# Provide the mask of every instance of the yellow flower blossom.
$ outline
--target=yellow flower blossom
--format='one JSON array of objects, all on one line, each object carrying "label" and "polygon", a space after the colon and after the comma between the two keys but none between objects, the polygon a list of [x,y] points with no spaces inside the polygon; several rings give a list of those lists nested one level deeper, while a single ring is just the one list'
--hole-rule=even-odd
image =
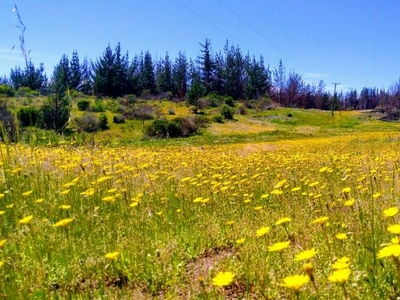
[{"label": "yellow flower blossom", "polygon": [[314,249],[316,248],[310,248],[312,249],[301,251],[303,252],[298,253],[295,257],[295,261],[299,261],[308,260],[314,257],[314,256],[319,252]]},{"label": "yellow flower blossom", "polygon": [[228,286],[232,283],[235,276],[235,274],[229,271],[225,272],[220,271],[217,274],[212,280],[212,284],[219,287]]},{"label": "yellow flower blossom", "polygon": [[75,219],[72,218],[68,218],[61,220],[54,224],[53,226],[56,227],[65,227]]},{"label": "yellow flower blossom", "polygon": [[23,193],[22,194],[23,197],[27,197],[31,195],[33,192],[33,190],[29,190],[31,191],[27,191]]},{"label": "yellow flower blossom", "polygon": [[278,252],[282,251],[290,246],[290,241],[286,241],[284,242],[278,242],[270,246],[268,246],[268,251],[271,252]]},{"label": "yellow flower blossom", "polygon": [[350,269],[346,269],[348,268],[344,269],[335,270],[328,278],[329,281],[340,284],[343,284],[348,281],[349,277],[351,273]]},{"label": "yellow flower blossom", "polygon": [[386,246],[379,251],[377,255],[378,260],[379,259],[387,257],[399,257],[400,255],[400,244],[391,244],[387,246]]},{"label": "yellow flower blossom", "polygon": [[311,224],[319,224],[321,225],[325,223],[329,220],[329,217],[325,216],[318,218],[312,221]]},{"label": "yellow flower blossom", "polygon": [[289,276],[283,279],[283,283],[280,285],[286,287],[292,290],[296,293],[298,293],[302,286],[308,283],[310,280],[309,276],[305,275],[299,275],[295,274],[297,275]]},{"label": "yellow flower blossom", "polygon": [[265,234],[269,233],[269,232],[271,228],[267,226],[263,227],[261,227],[261,228],[257,230],[256,235],[258,237],[264,236]]},{"label": "yellow flower blossom", "polygon": [[2,239],[4,240],[0,240],[0,248],[4,247],[4,246],[7,241],[7,239]]},{"label": "yellow flower blossom", "polygon": [[18,223],[21,224],[25,225],[30,223],[33,218],[33,215],[28,215],[30,216],[25,217],[22,219],[20,219]]},{"label": "yellow flower blossom", "polygon": [[275,224],[276,225],[278,225],[286,223],[291,222],[291,218],[289,217],[286,217],[282,218],[276,221]]},{"label": "yellow flower blossom", "polygon": [[386,209],[383,211],[383,215],[386,217],[392,217],[398,214],[399,210],[397,207],[391,207],[387,209]]},{"label": "yellow flower blossom", "polygon": [[351,192],[351,188],[350,187],[346,187],[342,189],[342,193],[347,194]]},{"label": "yellow flower blossom", "polygon": [[399,235],[400,233],[400,224],[396,224],[388,226],[387,230],[390,232],[390,233]]},{"label": "yellow flower blossom", "polygon": [[336,239],[341,240],[343,240],[347,239],[347,234],[345,233],[339,233],[335,235]]},{"label": "yellow flower blossom", "polygon": [[110,260],[114,260],[119,256],[120,252],[116,251],[114,252],[108,253],[105,255],[105,259],[106,258]]}]

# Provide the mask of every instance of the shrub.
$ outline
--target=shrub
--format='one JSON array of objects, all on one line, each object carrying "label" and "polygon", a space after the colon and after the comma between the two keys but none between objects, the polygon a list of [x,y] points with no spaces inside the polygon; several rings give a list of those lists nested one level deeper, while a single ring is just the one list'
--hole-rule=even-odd
[{"label": "shrub", "polygon": [[16,93],[17,96],[22,96],[20,97],[27,96],[39,96],[40,94],[39,92],[31,89],[32,88],[26,87],[19,87]]},{"label": "shrub", "polygon": [[226,119],[231,120],[235,119],[234,118],[234,114],[235,112],[234,108],[226,104],[221,107],[221,116]]},{"label": "shrub", "polygon": [[143,90],[143,91],[140,97],[143,99],[148,100],[150,100],[152,97],[152,93],[150,89],[147,89]]},{"label": "shrub", "polygon": [[116,115],[118,116],[114,116],[113,119],[113,123],[118,124],[126,123],[125,122],[125,117],[122,115]]},{"label": "shrub", "polygon": [[88,132],[90,133],[95,132],[100,130],[100,121],[97,115],[93,113],[86,113],[82,116],[78,116],[74,118],[74,124],[78,127],[78,131]]},{"label": "shrub", "polygon": [[90,101],[88,100],[81,100],[77,102],[77,106],[79,111],[85,111],[89,109],[90,105]]},{"label": "shrub", "polygon": [[15,118],[13,113],[9,110],[8,109],[6,104],[3,100],[0,103],[0,138],[4,141],[9,141],[16,142],[18,138],[19,134],[18,129],[15,123]]},{"label": "shrub", "polygon": [[119,109],[119,105],[118,101],[117,101],[114,99],[108,99],[110,100],[106,100],[104,106],[105,104],[105,109],[107,110],[115,113]]},{"label": "shrub", "polygon": [[31,126],[35,126],[37,123],[40,117],[40,111],[33,107],[24,107],[26,108],[22,108],[18,111],[17,116],[22,127]]},{"label": "shrub", "polygon": [[9,85],[5,84],[1,84],[0,87],[0,95],[4,95],[8,97],[14,97],[15,95],[15,91],[13,87]]},{"label": "shrub", "polygon": [[222,123],[220,124],[224,123],[224,118],[220,115],[216,115],[214,116],[213,117],[213,121],[217,123]]},{"label": "shrub", "polygon": [[247,115],[247,109],[245,105],[243,103],[238,109],[239,114],[242,115]]},{"label": "shrub", "polygon": [[189,116],[181,118],[179,117],[171,120],[162,119],[158,119],[154,120],[152,124],[147,127],[145,132],[149,136],[163,138],[168,138],[187,137],[198,133],[200,129],[208,123],[208,119],[197,116]]},{"label": "shrub", "polygon": [[225,99],[224,100],[225,104],[231,107],[235,107],[234,101],[232,97],[228,96],[227,96],[223,98]]},{"label": "shrub", "polygon": [[108,119],[106,114],[101,114],[99,117],[99,126],[101,130],[108,130],[109,128]]},{"label": "shrub", "polygon": [[105,110],[104,105],[102,100],[98,99],[96,99],[93,106],[92,105],[91,111],[96,112],[105,112]]},{"label": "shrub", "polygon": [[175,115],[175,110],[171,107],[167,109],[169,110],[168,111],[169,115]]}]

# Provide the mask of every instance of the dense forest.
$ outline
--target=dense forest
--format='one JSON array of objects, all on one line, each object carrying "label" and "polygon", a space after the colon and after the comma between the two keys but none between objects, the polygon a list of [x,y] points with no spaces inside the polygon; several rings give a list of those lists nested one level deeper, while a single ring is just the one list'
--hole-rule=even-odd
[{"label": "dense forest", "polygon": [[292,70],[288,72],[281,60],[277,68],[271,70],[262,57],[257,58],[248,54],[244,54],[238,46],[230,45],[228,41],[223,50],[213,51],[210,40],[206,39],[204,43],[200,43],[199,57],[188,59],[182,51],[173,59],[167,53],[163,59],[154,60],[149,51],[129,57],[128,52],[123,52],[120,43],[114,49],[109,45],[100,57],[94,60],[86,58],[81,60],[77,51],[73,52],[71,57],[63,55],[49,78],[46,74],[42,63],[38,68],[28,59],[24,68],[18,66],[11,70],[9,77],[0,78],[0,93],[12,94],[20,89],[29,89],[45,95],[53,95],[62,98],[66,90],[74,90],[90,95],[111,97],[115,98],[127,95],[134,95],[144,98],[186,99],[191,104],[196,105],[198,99],[209,94],[228,96],[236,100],[268,98],[282,106],[331,110],[334,106],[341,109],[368,109],[383,108],[396,109],[400,108],[400,81],[396,82],[387,90],[367,86],[360,91],[353,90],[332,95],[326,88],[328,83],[321,81],[315,84],[305,82],[301,75]]}]

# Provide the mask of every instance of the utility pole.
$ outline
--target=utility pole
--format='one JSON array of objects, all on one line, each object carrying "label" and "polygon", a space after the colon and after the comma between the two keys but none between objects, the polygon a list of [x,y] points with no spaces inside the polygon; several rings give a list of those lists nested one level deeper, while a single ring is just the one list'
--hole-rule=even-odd
[{"label": "utility pole", "polygon": [[336,86],[340,84],[341,83],[336,82],[331,84],[335,85],[334,86],[334,93],[332,103],[332,118],[334,115],[334,110],[336,102],[336,97],[337,99],[336,92]]}]

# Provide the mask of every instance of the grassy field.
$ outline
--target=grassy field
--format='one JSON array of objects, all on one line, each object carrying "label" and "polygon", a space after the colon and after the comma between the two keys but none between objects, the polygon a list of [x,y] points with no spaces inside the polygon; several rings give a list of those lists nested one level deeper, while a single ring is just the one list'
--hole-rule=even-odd
[{"label": "grassy field", "polygon": [[0,298],[57,299],[61,298],[94,299],[337,299],[395,299],[400,296],[400,226],[399,219],[400,133],[398,124],[381,122],[370,113],[336,112],[334,118],[328,112],[287,109],[277,109],[246,116],[237,116],[237,121],[211,125],[200,136],[184,139],[158,141],[120,138],[109,133],[107,145],[100,142],[106,132],[95,134],[96,143],[89,146],[78,146],[75,140],[42,137],[45,146],[34,144],[1,145],[0,228]]}]

